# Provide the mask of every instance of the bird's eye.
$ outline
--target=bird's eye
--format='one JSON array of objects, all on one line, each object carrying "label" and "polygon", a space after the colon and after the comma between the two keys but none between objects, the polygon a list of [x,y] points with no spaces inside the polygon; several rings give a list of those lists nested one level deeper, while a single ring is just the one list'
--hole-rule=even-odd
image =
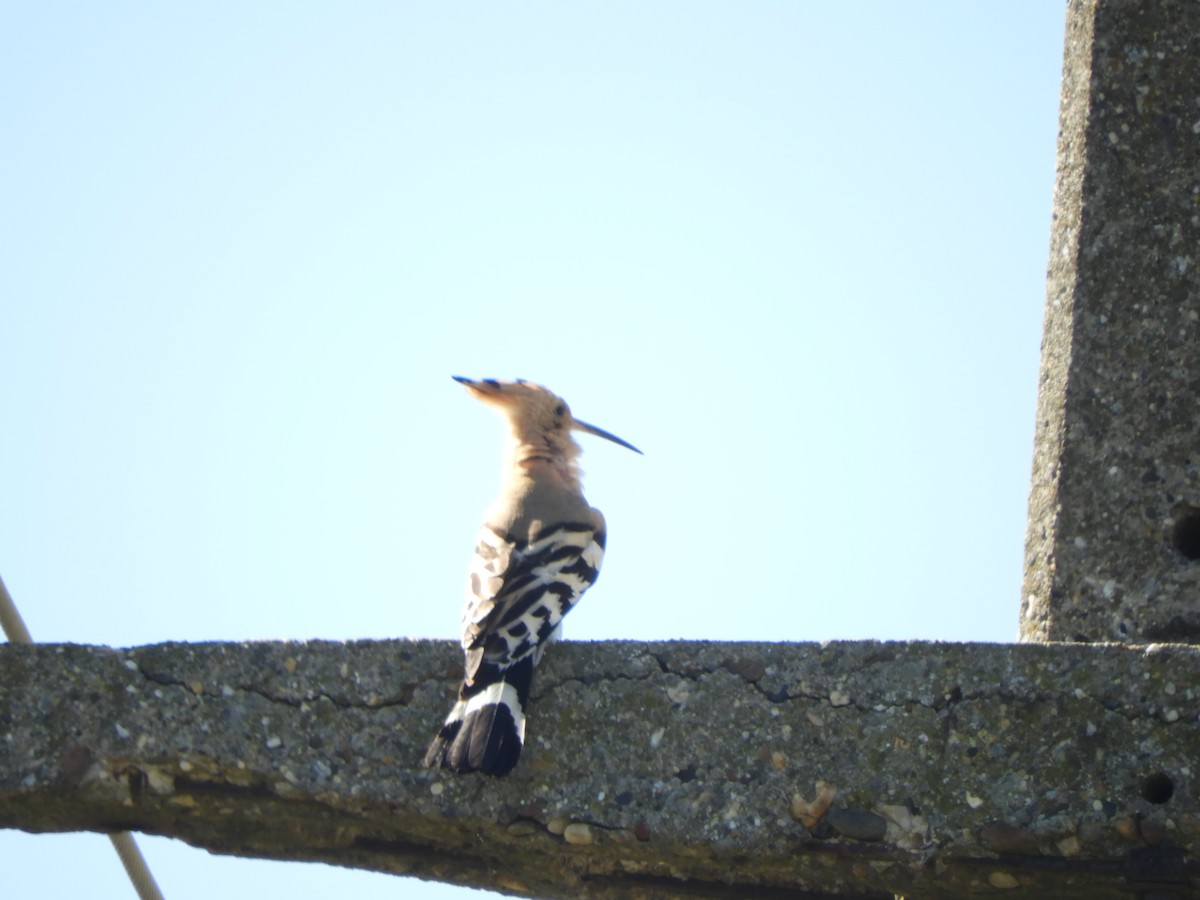
[{"label": "bird's eye", "polygon": [[564,415],[565,411],[565,405],[560,404],[555,407],[554,412],[555,416],[560,416]]}]

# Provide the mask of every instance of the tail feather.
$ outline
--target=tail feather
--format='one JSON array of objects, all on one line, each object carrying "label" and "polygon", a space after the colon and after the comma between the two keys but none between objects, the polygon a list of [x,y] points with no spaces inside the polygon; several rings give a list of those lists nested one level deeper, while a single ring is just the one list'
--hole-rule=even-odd
[{"label": "tail feather", "polygon": [[533,668],[533,657],[528,657],[515,665],[495,673],[495,678],[485,685],[478,678],[473,685],[463,687],[459,698],[427,751],[424,762],[427,767],[441,766],[457,773],[479,772],[498,777],[508,774],[517,764],[523,747],[525,728],[524,708],[528,698]]}]

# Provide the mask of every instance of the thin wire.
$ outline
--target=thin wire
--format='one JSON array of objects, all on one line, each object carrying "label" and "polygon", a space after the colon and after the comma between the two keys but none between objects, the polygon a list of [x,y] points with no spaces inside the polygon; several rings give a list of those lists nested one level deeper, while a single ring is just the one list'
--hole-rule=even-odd
[{"label": "thin wire", "polygon": [[118,855],[128,876],[141,900],[165,900],[133,836],[128,832],[109,833],[110,840]]},{"label": "thin wire", "polygon": [[0,624],[9,641],[13,643],[32,644],[33,640],[12,599],[1,577],[0,579]]},{"label": "thin wire", "polygon": [[[140,900],[165,900],[154,879],[144,858],[131,834],[127,832],[109,833],[110,839]],[[29,644],[34,642],[6,587],[0,577],[0,626],[11,643]]]}]

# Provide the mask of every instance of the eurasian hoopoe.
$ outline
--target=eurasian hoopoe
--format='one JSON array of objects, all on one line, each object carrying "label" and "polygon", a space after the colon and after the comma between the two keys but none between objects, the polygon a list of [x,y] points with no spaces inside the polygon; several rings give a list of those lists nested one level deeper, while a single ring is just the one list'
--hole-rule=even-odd
[{"label": "eurasian hoopoe", "polygon": [[547,644],[559,634],[562,619],[597,577],[605,547],[605,518],[584,499],[578,460],[581,449],[570,434],[573,429],[597,435],[640,453],[637,448],[607,432],[574,418],[565,402],[546,388],[523,381],[476,380],[453,376],[477,398],[499,409],[507,417],[512,440],[500,496],[487,512],[470,569],[462,626],[465,672],[458,699],[424,757],[425,766],[439,765],[460,773],[478,771],[495,776],[506,775],[518,762],[525,734],[525,712],[534,670]]}]

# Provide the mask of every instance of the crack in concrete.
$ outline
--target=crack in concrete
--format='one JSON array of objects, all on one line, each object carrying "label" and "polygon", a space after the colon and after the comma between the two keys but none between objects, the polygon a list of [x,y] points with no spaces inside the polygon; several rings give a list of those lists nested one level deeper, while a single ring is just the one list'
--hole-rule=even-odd
[{"label": "crack in concrete", "polygon": [[134,663],[138,672],[148,681],[163,686],[181,688],[195,695],[216,699],[224,697],[225,688],[261,697],[271,703],[286,705],[295,709],[300,709],[306,704],[318,702],[323,699],[340,709],[353,709],[374,710],[408,706],[416,689],[414,685],[403,697],[392,700],[381,700],[377,702],[357,702],[341,699],[326,691],[318,691],[314,693],[291,697],[275,695],[261,688],[244,684],[233,684],[223,685],[213,693],[203,689],[200,693],[194,690],[194,682],[169,677],[160,673],[151,672],[138,660],[130,656],[128,660]]},{"label": "crack in concrete", "polygon": [[[601,672],[582,676],[574,675],[560,677],[554,680],[544,678],[540,679],[535,675],[532,697],[539,700],[554,693],[558,689],[569,684],[578,684],[588,687],[604,682],[632,681],[645,681],[655,676],[652,672],[644,675],[633,675],[622,673]],[[662,668],[661,660],[654,654],[646,654],[649,658],[654,658]]]},{"label": "crack in concrete", "polygon": [[[1112,698],[1040,691],[1035,694],[1021,693],[999,686],[967,692],[958,684],[931,701],[911,694],[885,702],[869,703],[851,696],[847,703],[834,705],[832,694],[839,689],[833,688],[826,692],[808,690],[797,692],[782,679],[776,680],[777,687],[769,688],[763,681],[773,682],[768,676],[748,678],[728,660],[705,666],[699,671],[674,670],[663,653],[647,651],[639,659],[653,661],[660,674],[673,676],[692,683],[723,669],[736,677],[770,704],[782,706],[792,701],[831,705],[834,709],[848,707],[862,714],[879,713],[914,706],[930,710],[941,717],[967,704],[985,702],[1002,702],[1025,708],[1060,702],[1088,702],[1110,714],[1129,709],[1125,705]],[[420,684],[410,684],[400,695],[387,699],[355,701],[325,690],[290,696],[274,693],[252,684],[238,683],[202,691],[202,695],[212,699],[220,698],[225,688],[257,696],[271,703],[284,705],[299,710],[305,705],[325,700],[337,708],[372,711],[409,706]],[[539,699],[550,695],[561,686],[572,683],[590,686],[605,681],[646,681],[656,676],[654,672],[638,675],[606,673],[566,677],[553,682],[543,682],[545,688],[534,695]],[[1150,720],[1167,725],[1188,725],[1194,718],[1171,708],[1161,706],[1139,716],[1124,716],[1131,726],[1143,720]],[[182,688],[195,695],[194,682],[152,671],[134,656],[126,656],[144,679],[157,685]]]}]

